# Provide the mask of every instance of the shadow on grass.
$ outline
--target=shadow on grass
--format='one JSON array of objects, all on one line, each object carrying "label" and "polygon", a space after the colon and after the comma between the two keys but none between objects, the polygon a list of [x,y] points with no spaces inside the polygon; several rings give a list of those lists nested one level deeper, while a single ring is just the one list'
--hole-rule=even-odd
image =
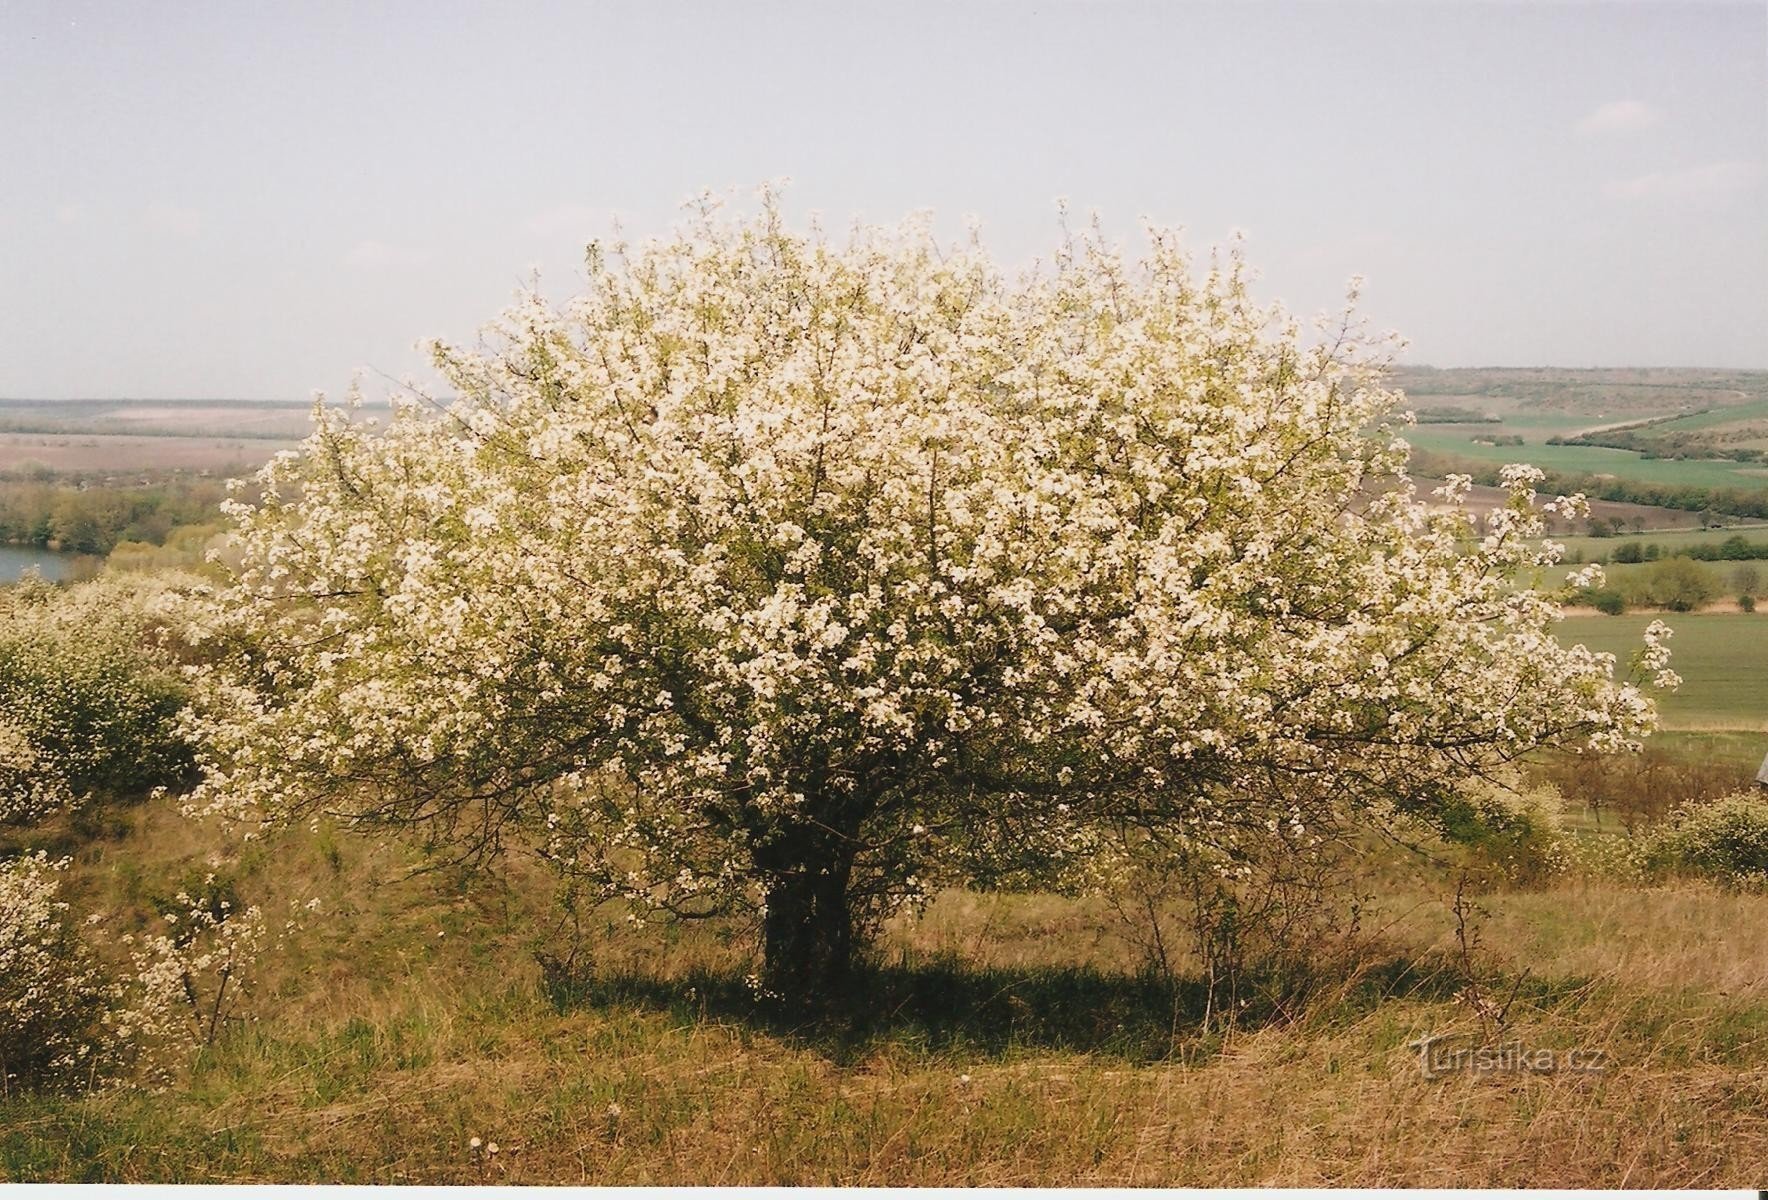
[{"label": "shadow on grass", "polygon": [[824,997],[811,1013],[760,999],[737,974],[702,970],[665,978],[626,970],[609,972],[542,961],[546,994],[558,1011],[625,1008],[669,1013],[684,1024],[717,1021],[780,1037],[847,1064],[878,1048],[996,1058],[1018,1051],[1074,1052],[1146,1062],[1213,1054],[1230,1015],[1235,1029],[1355,1016],[1395,996],[1446,1002],[1459,990],[1462,981],[1441,963],[1395,956],[1349,972],[1271,971],[1243,980],[1229,1012],[1202,979],[1102,972],[1091,968],[977,968],[953,960],[862,967],[842,996]]}]

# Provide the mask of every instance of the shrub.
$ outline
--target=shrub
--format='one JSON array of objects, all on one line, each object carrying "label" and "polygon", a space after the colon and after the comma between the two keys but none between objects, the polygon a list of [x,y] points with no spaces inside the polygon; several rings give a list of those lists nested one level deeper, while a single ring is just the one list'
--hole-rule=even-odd
[{"label": "shrub", "polygon": [[1645,856],[1646,867],[1655,873],[1709,876],[1726,883],[1759,885],[1768,881],[1768,794],[1753,790],[1735,792],[1707,803],[1684,805],[1647,842]]},{"label": "shrub", "polygon": [[107,1073],[113,1056],[113,1030],[109,1027],[114,991],[100,970],[95,957],[67,920],[68,905],[59,899],[59,873],[66,869],[67,860],[53,861],[41,852],[0,864],[0,1095],[21,1087],[72,1086]]},{"label": "shrub", "polygon": [[[0,863],[0,1095],[13,1090],[90,1088],[135,1080],[164,1082],[174,1065],[194,1047],[210,1044],[235,1015],[249,989],[249,970],[272,930],[260,908],[242,906],[230,882],[208,875],[153,901],[157,919],[147,935],[122,934],[103,956],[73,920],[70,905],[60,898],[60,882],[70,863],[38,852]],[[292,918],[274,931],[279,938],[297,926]],[[93,913],[84,924],[99,928],[102,917]]]},{"label": "shrub", "polygon": [[1706,571],[1689,558],[1679,557],[1662,560],[1652,568],[1647,581],[1648,593],[1653,603],[1672,611],[1684,612],[1696,610],[1713,597],[1713,583]]},{"label": "shrub", "polygon": [[1754,613],[1756,606],[1756,601],[1753,595],[1747,593],[1740,596],[1738,600],[1740,610],[1747,613]]},{"label": "shrub", "polygon": [[179,716],[187,701],[187,687],[161,638],[175,583],[159,578],[131,576],[59,588],[32,577],[0,593],[0,822],[32,822],[96,799],[127,798],[182,781],[192,772],[195,755],[179,727]]},{"label": "shrub", "polygon": [[1562,802],[1558,792],[1550,786],[1523,789],[1495,784],[1472,792],[1446,805],[1440,827],[1447,839],[1466,848],[1473,865],[1494,873],[1513,883],[1535,883],[1563,869],[1564,859],[1561,844]]},{"label": "shrub", "polygon": [[1354,827],[1321,825],[1302,830],[1278,823],[1276,830],[1255,825],[1243,830],[1232,853],[1198,839],[1142,839],[1119,846],[1120,854],[1100,854],[1092,864],[1100,873],[1094,886],[1115,916],[1118,932],[1140,956],[1145,970],[1172,985],[1179,980],[1181,964],[1193,967],[1205,991],[1204,1023],[1231,1025],[1249,1004],[1258,1012],[1292,1008],[1322,979],[1332,977],[1358,945],[1362,879],[1356,869]]},{"label": "shrub", "polygon": [[212,1044],[226,1021],[233,1015],[248,987],[246,972],[264,943],[268,928],[261,908],[242,906],[232,881],[211,873],[200,879],[187,878],[172,895],[154,898],[153,905],[164,924],[164,932],[148,937],[135,959],[135,982],[139,987],[136,1015],[139,1037],[144,1042],[175,1046]]},{"label": "shrub", "polygon": [[1591,596],[1591,602],[1598,611],[1607,615],[1620,615],[1624,613],[1626,606],[1624,598],[1620,592],[1613,589],[1604,588],[1594,591]]},{"label": "shrub", "polygon": [[1641,883],[1644,872],[1644,846],[1639,839],[1619,833],[1589,833],[1562,839],[1560,846],[1565,871],[1570,874],[1628,883]]}]

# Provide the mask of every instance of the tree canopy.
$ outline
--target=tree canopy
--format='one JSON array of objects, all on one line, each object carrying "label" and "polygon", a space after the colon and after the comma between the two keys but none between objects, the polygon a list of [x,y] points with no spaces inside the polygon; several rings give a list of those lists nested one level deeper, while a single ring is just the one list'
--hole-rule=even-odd
[{"label": "tree canopy", "polygon": [[[1093,230],[1067,235],[1043,268],[1009,278],[976,243],[942,247],[926,225],[794,233],[771,197],[747,219],[703,205],[671,241],[589,248],[589,291],[560,310],[525,296],[472,347],[435,347],[456,399],[404,398],[384,429],[348,409],[319,408],[311,438],[264,469],[261,502],[232,506],[242,567],[212,601],[207,633],[229,648],[211,681],[208,776],[197,803],[281,817],[325,808],[360,820],[419,824],[465,852],[532,844],[582,889],[645,914],[760,913],[769,987],[813,990],[840,975],[876,919],[948,882],[1070,881],[1128,832],[1227,847],[1266,837],[1304,846],[1327,813],[1430,815],[1462,786],[1544,743],[1619,748],[1651,728],[1653,706],[1606,656],[1556,642],[1551,596],[1510,582],[1515,570],[1550,566],[1527,468],[1507,473],[1513,499],[1477,534],[1460,507],[1464,477],[1428,506],[1405,479],[1406,444],[1384,425],[1400,399],[1381,385],[1387,350],[1347,314],[1318,337],[1252,298],[1237,249],[1197,266],[1170,232],[1154,228],[1134,261]],[[1664,673],[1665,653],[1654,637],[1643,666]]]}]

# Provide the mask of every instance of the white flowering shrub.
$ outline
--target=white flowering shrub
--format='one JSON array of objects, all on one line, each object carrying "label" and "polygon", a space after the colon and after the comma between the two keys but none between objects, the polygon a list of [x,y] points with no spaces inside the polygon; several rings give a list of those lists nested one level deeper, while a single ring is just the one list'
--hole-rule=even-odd
[{"label": "white flowering shrub", "polygon": [[[282,819],[323,809],[425,827],[471,852],[492,850],[518,830],[582,888],[649,914],[761,913],[768,989],[813,994],[840,975],[874,919],[936,885],[1055,869],[1130,825],[1226,844],[1245,831],[1306,830],[1314,807],[1429,816],[1465,781],[1546,743],[1621,748],[1651,728],[1654,707],[1605,655],[1555,640],[1552,596],[1511,584],[1516,573],[1553,566],[1527,467],[1506,472],[1512,498],[1477,534],[1459,506],[1468,481],[1452,480],[1435,515],[1405,480],[1406,444],[1381,427],[1400,399],[1381,385],[1387,350],[1347,316],[1318,338],[1251,298],[1237,251],[1198,271],[1169,232],[1151,229],[1142,259],[1130,262],[1093,231],[1069,238],[1044,270],[1009,280],[977,245],[939,247],[923,224],[833,238],[789,231],[771,197],[754,219],[728,219],[710,203],[671,241],[591,249],[590,291],[560,311],[524,298],[473,348],[435,348],[458,399],[441,408],[408,398],[384,430],[324,408],[307,443],[262,471],[262,502],[231,506],[241,564],[204,622],[226,653],[209,680],[211,748],[197,805]],[[1667,675],[1659,628],[1644,667]]]},{"label": "white flowering shrub", "polygon": [[[137,1037],[145,1044],[183,1046],[212,1044],[228,1019],[234,1015],[249,985],[248,973],[265,943],[268,931],[265,915],[258,906],[242,906],[230,885],[219,883],[211,872],[202,882],[180,890],[158,906],[164,929],[130,942],[136,947],[134,983],[138,990],[134,1011]],[[295,928],[291,921],[283,931]]]},{"label": "white flowering shrub", "polygon": [[32,577],[0,592],[0,823],[29,823],[99,798],[133,797],[191,777],[195,757],[180,728],[179,715],[188,700],[188,687],[170,650],[159,642],[170,620],[179,579],[130,575],[59,588]]},{"label": "white flowering shrub", "polygon": [[129,1081],[164,1082],[194,1048],[212,1043],[228,1021],[237,1017],[261,951],[279,948],[283,936],[297,929],[297,911],[274,932],[260,907],[241,907],[229,888],[215,887],[213,875],[191,891],[181,890],[158,905],[161,925],[144,936],[122,933],[102,956],[92,935],[106,923],[101,913],[77,923],[60,887],[71,862],[38,852],[0,862],[0,1094],[19,1089],[86,1089]]},{"label": "white flowering shrub", "polygon": [[68,905],[59,898],[59,875],[67,869],[67,860],[53,860],[39,852],[0,863],[0,1095],[25,1087],[79,1086],[109,1072],[114,1064],[114,1038],[108,1024],[116,992],[93,954],[68,919]]},{"label": "white flowering shrub", "polygon": [[1678,809],[1665,824],[1650,831],[1644,839],[1643,857],[1646,868],[1653,873],[1706,875],[1734,885],[1757,887],[1768,885],[1768,794],[1757,788]]}]

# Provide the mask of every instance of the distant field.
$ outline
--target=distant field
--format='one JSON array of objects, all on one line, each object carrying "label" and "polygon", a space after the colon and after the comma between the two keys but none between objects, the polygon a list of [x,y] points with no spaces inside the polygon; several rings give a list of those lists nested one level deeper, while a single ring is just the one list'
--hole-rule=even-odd
[{"label": "distant field", "polygon": [[[1675,486],[1730,487],[1749,489],[1768,488],[1768,467],[1725,460],[1691,459],[1645,459],[1636,452],[1605,447],[1576,445],[1550,445],[1529,436],[1520,425],[1513,430],[1508,423],[1495,424],[1421,425],[1404,432],[1405,439],[1417,449],[1495,465],[1522,462],[1547,470],[1609,475],[1642,482]],[[1519,432],[1526,438],[1523,446],[1494,446],[1471,441],[1472,437],[1506,433]]]},{"label": "distant field", "polygon": [[1768,734],[1758,730],[1748,731],[1710,730],[1661,730],[1651,738],[1651,746],[1674,757],[1735,768],[1744,780],[1752,779],[1768,753]]},{"label": "distant field", "polygon": [[1666,422],[1653,428],[1663,431],[1688,431],[1713,429],[1750,422],[1768,420],[1768,399],[1742,404],[1722,407]]},{"label": "distant field", "polygon": [[1670,368],[1644,368],[1580,370],[1553,368],[1471,368],[1443,369],[1407,365],[1392,372],[1392,382],[1405,391],[1412,407],[1461,407],[1511,418],[1520,413],[1534,419],[1558,419],[1579,427],[1644,419],[1693,409],[1722,408],[1768,399],[1768,372]]},{"label": "distant field", "polygon": [[295,441],[251,438],[156,436],[112,434],[42,434],[0,433],[0,472],[15,472],[35,464],[56,472],[114,472],[122,476],[135,472],[173,469],[219,473],[256,468],[279,449],[293,445]]},{"label": "distant field", "polygon": [[299,439],[309,430],[311,405],[305,402],[80,400],[70,401],[0,400],[0,433],[97,434],[131,433],[152,436]]},{"label": "distant field", "polygon": [[[1423,423],[1405,433],[1417,450],[1490,466],[1522,461],[1549,471],[1598,475],[1668,487],[1716,487],[1760,491],[1768,488],[1768,464],[1736,462],[1720,456],[1744,448],[1768,448],[1768,372],[1685,370],[1436,369],[1409,367],[1396,369],[1391,381],[1405,391],[1410,410],[1478,413],[1490,420],[1462,423]],[[1549,440],[1636,426],[1643,422],[1660,422],[1622,435],[1650,443],[1631,449],[1585,445],[1547,445]],[[1491,445],[1489,441],[1520,437],[1523,445]],[[1657,449],[1662,457],[1645,458],[1640,449]]]},{"label": "distant field", "polygon": [[1684,730],[1748,730],[1763,733],[1761,753],[1768,752],[1768,614],[1629,614],[1617,617],[1572,615],[1559,626],[1558,639],[1566,644],[1583,643],[1592,649],[1615,654],[1623,670],[1629,657],[1642,646],[1642,633],[1653,619],[1664,619],[1675,631],[1668,643],[1673,652],[1672,666],[1685,680],[1678,693],[1657,695],[1666,728]]},{"label": "distant field", "polygon": [[[1636,521],[1646,533],[1637,535],[1629,533],[1605,539],[1582,536],[1568,536],[1564,523],[1557,518],[1548,518],[1548,532],[1557,540],[1581,547],[1586,543],[1598,548],[1584,553],[1611,553],[1614,546],[1625,540],[1657,540],[1660,535],[1656,531],[1664,531],[1664,540],[1699,531],[1700,515],[1691,511],[1613,501],[1594,500],[1590,502],[1591,517],[1609,521],[1618,521],[1628,528]],[[1472,513],[1484,513],[1507,502],[1508,493],[1502,488],[1475,485],[1470,488],[1465,507]],[[1420,478],[1417,482],[1421,496],[1429,503],[1429,492],[1441,484],[1441,480]],[[1579,519],[1571,528],[1587,528],[1584,519]],[[1718,541],[1731,534],[1727,531],[1718,531]],[[1761,529],[1764,540],[1768,540],[1768,524]]]},{"label": "distant field", "polygon": [[[1752,542],[1768,542],[1768,523],[1756,524],[1739,524],[1716,529],[1689,529],[1655,530],[1648,524],[1644,533],[1624,533],[1609,537],[1572,536],[1554,538],[1566,546],[1568,554],[1580,553],[1587,562],[1599,557],[1611,558],[1619,546],[1632,542],[1657,545],[1666,557],[1686,552],[1694,546],[1718,544],[1738,535]],[[1693,520],[1694,514],[1677,512],[1680,517]],[[1678,510],[1649,510],[1659,512],[1674,512]]]}]

